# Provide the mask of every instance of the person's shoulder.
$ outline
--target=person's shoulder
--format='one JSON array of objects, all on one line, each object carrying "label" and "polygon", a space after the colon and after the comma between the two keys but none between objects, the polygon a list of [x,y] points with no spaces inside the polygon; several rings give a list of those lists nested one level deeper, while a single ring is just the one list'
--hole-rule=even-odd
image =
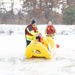
[{"label": "person's shoulder", "polygon": [[25,27],[26,29],[30,27],[30,24],[29,24]]},{"label": "person's shoulder", "polygon": [[51,25],[46,26],[49,28],[53,28],[55,26]]},{"label": "person's shoulder", "polygon": [[30,27],[32,25],[29,24],[25,27]]},{"label": "person's shoulder", "polygon": [[32,25],[30,24],[26,25],[28,26]]},{"label": "person's shoulder", "polygon": [[47,25],[47,27],[52,27],[52,25]]}]

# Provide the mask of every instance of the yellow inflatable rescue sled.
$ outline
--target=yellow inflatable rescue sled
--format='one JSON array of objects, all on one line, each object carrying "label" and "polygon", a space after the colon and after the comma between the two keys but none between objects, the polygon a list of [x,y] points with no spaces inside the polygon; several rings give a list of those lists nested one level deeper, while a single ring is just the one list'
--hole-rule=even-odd
[{"label": "yellow inflatable rescue sled", "polygon": [[26,58],[39,57],[43,57],[48,59],[52,58],[54,54],[56,51],[57,46],[56,45],[54,42],[54,40],[50,37],[49,36],[45,38],[43,36],[42,42],[39,42],[35,40],[28,45],[25,51],[25,54]]}]

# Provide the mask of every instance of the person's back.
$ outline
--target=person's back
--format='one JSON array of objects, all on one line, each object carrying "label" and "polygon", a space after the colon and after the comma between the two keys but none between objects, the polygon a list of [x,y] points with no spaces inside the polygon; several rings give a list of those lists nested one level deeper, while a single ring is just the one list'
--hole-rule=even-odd
[{"label": "person's back", "polygon": [[25,34],[28,35],[33,35],[28,31],[32,31],[32,28],[30,24],[26,26],[28,27],[25,28]]}]

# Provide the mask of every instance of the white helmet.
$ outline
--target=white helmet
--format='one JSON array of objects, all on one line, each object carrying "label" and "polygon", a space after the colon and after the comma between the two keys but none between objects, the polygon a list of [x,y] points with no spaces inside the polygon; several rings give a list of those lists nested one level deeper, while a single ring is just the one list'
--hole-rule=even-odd
[{"label": "white helmet", "polygon": [[52,22],[50,21],[49,20],[48,25],[52,25]]}]

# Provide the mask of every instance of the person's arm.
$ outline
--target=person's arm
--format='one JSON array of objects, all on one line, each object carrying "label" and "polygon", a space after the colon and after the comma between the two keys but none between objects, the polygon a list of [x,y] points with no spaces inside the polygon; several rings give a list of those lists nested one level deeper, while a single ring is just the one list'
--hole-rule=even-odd
[{"label": "person's arm", "polygon": [[35,33],[32,29],[28,27],[27,30],[27,31],[33,35],[35,35]]},{"label": "person's arm", "polygon": [[53,25],[54,33],[56,33],[56,30],[54,26]]},{"label": "person's arm", "polygon": [[41,34],[37,27],[36,28],[36,32],[34,33],[38,34]]},{"label": "person's arm", "polygon": [[28,26],[27,31],[33,35],[33,36],[38,34],[39,33],[40,33],[37,28],[37,32],[33,32],[35,31],[31,29],[33,28],[29,27]]},{"label": "person's arm", "polygon": [[37,33],[41,34],[39,30],[37,30]]}]

